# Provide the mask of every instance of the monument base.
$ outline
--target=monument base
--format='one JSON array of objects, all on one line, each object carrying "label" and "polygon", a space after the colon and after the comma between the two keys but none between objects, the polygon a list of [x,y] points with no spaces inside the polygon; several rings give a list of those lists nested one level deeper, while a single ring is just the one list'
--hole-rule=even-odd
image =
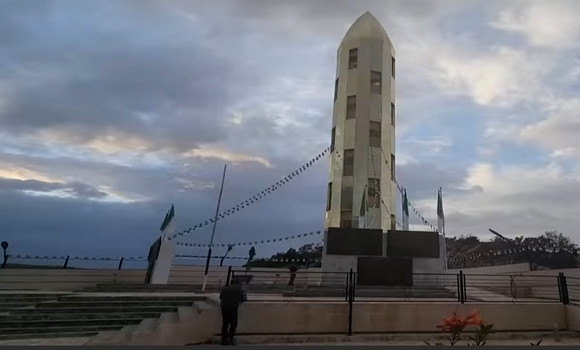
[{"label": "monument base", "polygon": [[344,285],[349,271],[357,272],[357,283],[362,285],[409,286],[414,284],[434,284],[439,285],[445,282],[445,276],[441,275],[446,271],[445,248],[445,238],[435,232],[416,232],[391,230],[386,233],[375,229],[368,229],[330,228],[325,234],[325,245],[323,251],[321,284],[325,285],[340,284]]}]

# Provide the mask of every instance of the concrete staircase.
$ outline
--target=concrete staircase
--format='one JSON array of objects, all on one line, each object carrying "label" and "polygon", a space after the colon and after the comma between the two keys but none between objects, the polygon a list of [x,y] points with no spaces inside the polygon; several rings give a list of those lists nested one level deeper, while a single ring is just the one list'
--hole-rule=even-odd
[{"label": "concrete staircase", "polygon": [[60,297],[70,293],[47,293],[37,292],[23,291],[21,292],[0,292],[0,315],[8,313],[16,309],[18,309],[31,306],[39,302],[47,301],[52,300],[56,300]]},{"label": "concrete staircase", "polygon": [[192,306],[179,306],[176,311],[162,313],[157,317],[146,317],[137,324],[126,325],[120,330],[102,331],[84,345],[188,345],[203,344],[211,342],[215,332],[219,327],[220,317],[218,305],[209,299],[196,300]]},{"label": "concrete staircase", "polygon": [[[178,315],[179,308],[194,309],[194,302],[206,300],[206,298],[187,293],[125,294],[70,293],[55,295],[49,294],[34,298],[28,296],[26,306],[9,308],[8,312],[0,314],[0,339],[47,338],[78,337],[95,336],[104,331],[122,332],[126,333],[132,330],[142,331],[148,320],[159,320],[161,324],[170,321],[172,315]],[[6,294],[2,295],[6,300],[14,300],[13,305],[23,305],[24,301],[15,293],[10,296]]]}]

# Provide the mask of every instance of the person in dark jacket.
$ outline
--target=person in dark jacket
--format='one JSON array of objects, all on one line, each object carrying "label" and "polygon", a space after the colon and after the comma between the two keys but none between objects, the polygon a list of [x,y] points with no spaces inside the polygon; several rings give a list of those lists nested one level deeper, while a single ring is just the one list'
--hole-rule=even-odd
[{"label": "person in dark jacket", "polygon": [[234,345],[234,337],[237,325],[238,317],[238,309],[241,303],[245,302],[247,299],[246,295],[241,286],[241,281],[237,279],[233,279],[230,285],[224,287],[220,294],[222,317],[221,345]]}]

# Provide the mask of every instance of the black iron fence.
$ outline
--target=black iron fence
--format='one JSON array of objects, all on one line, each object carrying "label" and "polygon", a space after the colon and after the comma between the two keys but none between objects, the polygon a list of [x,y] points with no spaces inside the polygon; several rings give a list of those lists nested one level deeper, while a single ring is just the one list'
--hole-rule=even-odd
[{"label": "black iron fence", "polygon": [[466,274],[461,271],[457,274],[443,273],[414,273],[410,285],[376,286],[359,284],[357,272],[327,272],[303,270],[293,272],[287,270],[273,271],[247,270],[230,268],[226,278],[226,284],[233,279],[239,279],[248,293],[252,295],[252,300],[264,300],[305,301],[314,298],[319,301],[325,300],[334,301],[343,300],[348,302],[350,298],[358,302],[395,301],[454,301],[462,303],[475,302],[496,302],[571,303],[580,303],[580,278],[565,277],[563,273],[556,275],[538,275],[522,274],[512,275]]}]

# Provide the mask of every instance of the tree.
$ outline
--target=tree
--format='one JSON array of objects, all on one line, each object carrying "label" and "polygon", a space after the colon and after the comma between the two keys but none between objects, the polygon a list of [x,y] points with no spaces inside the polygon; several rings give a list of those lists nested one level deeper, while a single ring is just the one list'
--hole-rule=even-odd
[{"label": "tree", "polygon": [[314,261],[320,261],[322,254],[322,244],[306,244],[297,249],[290,248],[285,252],[276,253],[267,259],[257,259],[251,262],[251,267],[288,267],[294,264],[302,264],[306,266],[315,266]]}]

